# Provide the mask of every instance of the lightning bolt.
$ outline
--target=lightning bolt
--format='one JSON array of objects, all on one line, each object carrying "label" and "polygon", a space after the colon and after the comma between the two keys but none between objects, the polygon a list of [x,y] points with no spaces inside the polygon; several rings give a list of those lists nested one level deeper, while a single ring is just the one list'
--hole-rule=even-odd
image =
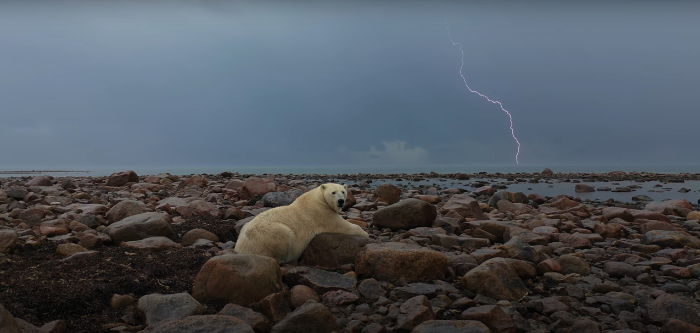
[{"label": "lightning bolt", "polygon": [[462,46],[460,43],[455,43],[452,39],[447,23],[445,18],[445,26],[450,40],[454,46],[459,45],[462,56],[461,61],[460,71],[459,72],[466,86],[470,92],[475,93],[482,97],[486,98],[490,103],[498,104],[503,111],[507,114],[510,120],[510,125],[511,133],[513,138],[516,142],[518,146],[516,156],[515,155],[516,164],[519,164],[518,159],[520,148],[520,142],[516,137],[514,133],[512,115],[505,109],[500,101],[496,101],[492,100],[487,96],[481,93],[470,88],[467,83],[466,79],[462,73],[462,71],[464,64],[464,54]]}]

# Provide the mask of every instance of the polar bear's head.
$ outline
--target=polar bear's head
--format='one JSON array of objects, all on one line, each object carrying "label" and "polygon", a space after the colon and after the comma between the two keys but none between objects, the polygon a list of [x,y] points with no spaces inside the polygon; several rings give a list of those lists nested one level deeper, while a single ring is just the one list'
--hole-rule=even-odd
[{"label": "polar bear's head", "polygon": [[337,212],[341,211],[345,203],[347,196],[347,185],[343,185],[331,183],[327,183],[320,186],[324,200],[329,207],[333,207]]}]

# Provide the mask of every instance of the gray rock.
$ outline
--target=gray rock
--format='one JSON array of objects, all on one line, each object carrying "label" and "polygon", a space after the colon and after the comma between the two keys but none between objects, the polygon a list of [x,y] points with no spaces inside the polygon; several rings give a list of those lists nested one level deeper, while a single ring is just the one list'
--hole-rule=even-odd
[{"label": "gray rock", "polygon": [[303,190],[296,188],[290,190],[282,192],[270,192],[265,194],[262,198],[265,207],[277,207],[290,205],[294,200],[303,194]]},{"label": "gray rock", "polygon": [[341,330],[335,318],[327,307],[313,300],[309,300],[303,305],[296,309],[282,320],[272,327],[271,333],[325,333]]},{"label": "gray rock", "polygon": [[149,212],[136,215],[130,216],[118,222],[113,223],[103,231],[111,237],[112,241],[116,244],[120,244],[121,242],[139,240],[155,236],[163,236],[175,241],[175,234],[170,225],[172,221],[169,215],[156,212]]},{"label": "gray rock", "polygon": [[175,294],[151,294],[141,297],[138,302],[137,308],[144,321],[148,325],[157,325],[165,321],[181,319],[189,316],[202,314],[204,310],[203,306],[198,302],[188,293],[179,293]]},{"label": "gray rock", "polygon": [[149,327],[141,332],[148,333],[254,333],[253,329],[248,324],[237,318],[231,316],[219,315],[196,315],[173,321],[165,322],[159,325]]},{"label": "gray rock", "polygon": [[350,277],[341,274],[320,269],[305,267],[296,267],[291,269],[284,275],[284,279],[288,284],[293,285],[301,284],[309,287],[320,295],[333,290],[340,290],[351,291],[355,289],[356,280]]}]

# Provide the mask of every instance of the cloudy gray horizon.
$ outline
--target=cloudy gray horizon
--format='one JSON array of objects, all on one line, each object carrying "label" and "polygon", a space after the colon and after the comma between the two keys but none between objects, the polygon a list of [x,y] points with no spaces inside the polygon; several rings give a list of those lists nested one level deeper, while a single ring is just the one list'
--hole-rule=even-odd
[{"label": "cloudy gray horizon", "polygon": [[519,165],[665,165],[700,165],[697,148],[700,114],[696,96],[700,88],[700,3],[691,1],[585,2],[448,1],[444,2],[169,2],[75,2],[4,2],[0,4],[0,101],[2,108],[0,135],[3,147],[0,169],[18,168],[124,166],[291,165],[515,165],[516,144],[511,136],[508,118],[499,107],[468,91],[459,75],[461,50],[450,42],[443,22],[447,21],[454,41],[464,45],[464,75],[471,88],[501,102],[513,117],[515,134],[521,143]]}]

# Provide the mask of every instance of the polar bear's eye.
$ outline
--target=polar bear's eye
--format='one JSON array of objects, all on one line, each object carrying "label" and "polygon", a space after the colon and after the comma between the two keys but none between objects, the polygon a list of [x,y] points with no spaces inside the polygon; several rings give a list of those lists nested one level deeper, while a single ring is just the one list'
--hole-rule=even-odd
[{"label": "polar bear's eye", "polygon": [[335,191],[331,193],[333,194],[333,195],[337,193]]}]

